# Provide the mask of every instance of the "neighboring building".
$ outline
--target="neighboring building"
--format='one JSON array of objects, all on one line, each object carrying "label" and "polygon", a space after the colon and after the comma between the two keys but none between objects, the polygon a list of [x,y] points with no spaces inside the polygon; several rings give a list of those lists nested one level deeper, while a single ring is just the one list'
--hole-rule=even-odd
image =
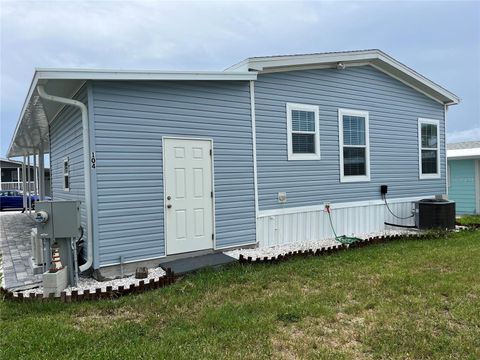
[{"label": "neighboring building", "polygon": [[468,142],[453,143],[447,145],[448,171],[448,190],[449,198],[455,201],[457,214],[480,214],[480,141],[472,141]]},{"label": "neighboring building", "polygon": [[[8,155],[20,156],[28,152],[50,152],[53,199],[81,199],[86,241],[92,247],[90,255],[95,270],[126,262],[138,262],[202,250],[212,251],[243,246],[267,246],[290,242],[316,240],[333,236],[324,211],[324,202],[331,203],[337,233],[346,234],[384,230],[386,221],[395,222],[386,210],[380,194],[380,185],[387,185],[391,207],[401,216],[410,216],[414,200],[446,193],[445,114],[448,106],[459,103],[458,97],[378,50],[250,58],[222,72],[175,72],[96,70],[36,70]],[[411,224],[412,218],[399,223]],[[77,103],[64,105],[75,98]]]},{"label": "neighboring building", "polygon": [[[0,159],[0,167],[1,173],[0,186],[0,190],[23,190],[23,181],[22,162],[18,161],[11,160],[5,159]],[[34,182],[35,171],[33,165],[30,168],[30,182],[26,181],[26,188],[33,193],[35,192],[35,180]],[[46,191],[46,195],[49,196],[50,192],[50,170],[47,168],[45,168]],[[28,172],[25,172],[26,180],[28,180]],[[38,166],[37,169],[38,172]]]}]

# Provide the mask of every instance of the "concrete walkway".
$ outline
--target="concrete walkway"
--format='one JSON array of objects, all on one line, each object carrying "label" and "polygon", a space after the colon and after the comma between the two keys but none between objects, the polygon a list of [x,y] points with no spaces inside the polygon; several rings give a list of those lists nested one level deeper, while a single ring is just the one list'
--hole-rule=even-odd
[{"label": "concrete walkway", "polygon": [[33,287],[41,281],[41,275],[34,275],[30,264],[31,250],[30,232],[31,228],[35,226],[34,222],[29,216],[18,211],[4,211],[0,213],[0,248],[2,255],[4,287],[11,290]]}]

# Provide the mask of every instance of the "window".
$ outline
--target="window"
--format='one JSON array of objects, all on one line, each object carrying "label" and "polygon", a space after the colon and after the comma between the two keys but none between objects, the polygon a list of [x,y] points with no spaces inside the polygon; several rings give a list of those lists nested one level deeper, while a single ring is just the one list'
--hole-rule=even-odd
[{"label": "window", "polygon": [[339,109],[339,129],[340,151],[340,182],[369,181],[370,177],[369,144],[369,116],[368,112],[355,110]]},{"label": "window", "polygon": [[69,191],[70,189],[70,181],[69,177],[70,169],[69,160],[67,157],[65,160],[64,158],[63,171],[63,175],[64,191]]},{"label": "window", "polygon": [[287,113],[288,143],[288,160],[315,160],[320,159],[319,119],[319,110],[318,106],[310,105],[287,103],[286,107]]},{"label": "window", "polygon": [[425,179],[440,178],[440,158],[439,121],[419,118],[418,122],[419,150],[419,172],[420,179]]}]

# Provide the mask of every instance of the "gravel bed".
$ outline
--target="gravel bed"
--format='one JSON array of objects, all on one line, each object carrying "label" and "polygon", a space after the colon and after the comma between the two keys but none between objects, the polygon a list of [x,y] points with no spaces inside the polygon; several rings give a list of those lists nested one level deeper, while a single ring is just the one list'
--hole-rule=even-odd
[{"label": "gravel bed", "polygon": [[[77,287],[68,287],[64,290],[69,296],[73,290],[77,290],[79,294],[83,294],[84,290],[89,290],[92,294],[96,289],[101,288],[102,292],[106,292],[106,287],[111,285],[113,290],[117,290],[119,286],[129,287],[132,283],[136,286],[140,284],[138,283],[143,280],[145,283],[152,279],[157,279],[160,277],[165,275],[165,272],[162,268],[158,267],[149,269],[148,277],[144,279],[136,279],[134,275],[127,277],[121,278],[105,281],[98,281],[93,278],[80,277],[79,282]],[[21,291],[24,295],[24,297],[28,297],[30,293],[39,294],[43,294],[43,288],[42,286],[32,289]],[[20,292],[16,292],[17,295]]]},{"label": "gravel bed", "polygon": [[[225,252],[223,253],[238,260],[240,255],[242,255],[247,258],[252,256],[252,259],[265,257],[270,258],[285,254],[290,252],[297,251],[307,250],[311,249],[315,250],[323,247],[327,247],[342,244],[333,238],[326,239],[315,241],[299,242],[288,244],[279,245],[271,247],[261,248],[256,248],[238,249]],[[379,236],[389,236],[406,234],[411,233],[417,233],[417,231],[407,230],[387,230],[380,232],[364,233],[354,234],[353,236],[363,239]]]}]

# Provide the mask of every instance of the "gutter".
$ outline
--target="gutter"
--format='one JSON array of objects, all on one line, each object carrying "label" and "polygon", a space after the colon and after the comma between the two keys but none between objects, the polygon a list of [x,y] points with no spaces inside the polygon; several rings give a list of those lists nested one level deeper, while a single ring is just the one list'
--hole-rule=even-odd
[{"label": "gutter", "polygon": [[40,97],[45,100],[59,103],[74,106],[80,109],[82,117],[83,149],[84,149],[83,154],[85,190],[85,204],[87,215],[87,259],[86,263],[79,267],[80,272],[86,271],[92,266],[93,260],[93,223],[91,197],[91,185],[90,162],[89,153],[90,155],[89,137],[89,133],[88,110],[85,104],[76,100],[50,95],[46,93],[43,85],[37,85],[37,91]]}]

